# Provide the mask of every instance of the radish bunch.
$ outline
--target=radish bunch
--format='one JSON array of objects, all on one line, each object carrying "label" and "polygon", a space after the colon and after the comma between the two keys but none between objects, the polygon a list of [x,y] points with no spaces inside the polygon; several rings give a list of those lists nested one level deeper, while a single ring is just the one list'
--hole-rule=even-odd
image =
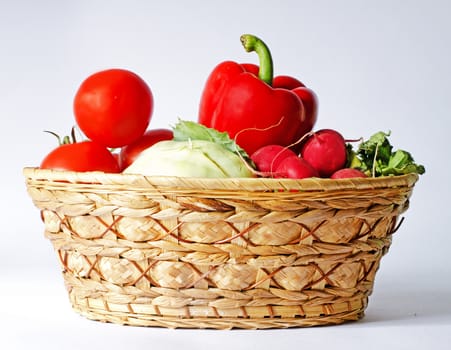
[{"label": "radish bunch", "polygon": [[277,145],[271,145],[265,146],[252,153],[251,158],[259,171],[268,176],[276,178],[292,178],[299,179],[312,177],[333,178],[367,177],[367,175],[358,169],[346,168],[347,162],[347,150],[346,141],[340,133],[331,129],[322,129],[310,135],[302,144],[298,155],[290,149]]}]

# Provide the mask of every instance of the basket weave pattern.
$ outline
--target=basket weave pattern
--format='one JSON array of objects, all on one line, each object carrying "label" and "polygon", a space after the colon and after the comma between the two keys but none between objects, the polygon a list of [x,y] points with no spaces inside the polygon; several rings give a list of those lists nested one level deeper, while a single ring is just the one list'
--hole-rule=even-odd
[{"label": "basket weave pattern", "polygon": [[217,179],[150,178],[134,175],[62,172],[27,168],[24,172],[29,193],[34,203],[41,211],[46,237],[52,242],[58,257],[73,308],[82,315],[95,320],[142,326],[213,328],[277,328],[335,324],[358,319],[363,316],[381,258],[389,249],[392,234],[399,224],[399,216],[408,208],[409,198],[418,175],[373,179],[331,180]]}]

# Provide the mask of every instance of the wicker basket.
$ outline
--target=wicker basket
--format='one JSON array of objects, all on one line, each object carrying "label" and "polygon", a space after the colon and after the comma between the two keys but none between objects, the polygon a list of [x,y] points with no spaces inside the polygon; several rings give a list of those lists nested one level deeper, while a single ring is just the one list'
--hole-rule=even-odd
[{"label": "wicker basket", "polygon": [[24,173],[29,195],[40,210],[45,226],[45,235],[52,243],[60,263],[72,306],[79,313],[91,319],[128,325],[216,329],[245,328],[251,329],[293,327],[335,324],[362,318],[381,258],[391,245],[391,237],[399,225],[398,218],[407,208],[417,175],[367,179],[332,180],[328,179],[211,179],[148,177],[127,174],[79,173],[24,168]]}]

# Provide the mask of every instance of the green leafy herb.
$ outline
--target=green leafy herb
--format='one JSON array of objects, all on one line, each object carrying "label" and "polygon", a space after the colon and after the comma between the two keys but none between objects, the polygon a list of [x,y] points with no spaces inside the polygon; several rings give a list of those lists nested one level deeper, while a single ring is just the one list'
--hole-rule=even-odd
[{"label": "green leafy herb", "polygon": [[362,158],[365,163],[372,162],[376,154],[376,159],[384,163],[388,163],[390,159],[392,150],[392,146],[387,138],[390,136],[390,133],[378,132],[370,137],[369,140],[365,141],[361,143],[358,149],[358,153]]},{"label": "green leafy herb", "polygon": [[365,172],[367,175],[375,177],[379,176],[400,175],[411,173],[421,174],[425,173],[425,169],[423,165],[416,164],[411,154],[404,150],[400,150],[393,151],[393,147],[389,141],[390,132],[378,132],[373,135],[366,141],[362,141],[355,152],[348,143],[348,167],[357,168]]},{"label": "green leafy herb", "polygon": [[398,150],[393,153],[390,159],[388,164],[382,171],[383,175],[390,175],[388,174],[400,175],[409,173],[413,173],[424,174],[425,170],[424,165],[419,165],[415,163],[413,158],[409,152],[402,150]]},{"label": "green leafy herb", "polygon": [[196,122],[190,121],[179,120],[173,128],[174,140],[178,141],[199,140],[210,141],[221,145],[231,152],[238,154],[250,165],[254,167],[254,165],[246,151],[236,144],[236,142],[230,138],[226,132],[220,132],[212,128],[209,128]]}]

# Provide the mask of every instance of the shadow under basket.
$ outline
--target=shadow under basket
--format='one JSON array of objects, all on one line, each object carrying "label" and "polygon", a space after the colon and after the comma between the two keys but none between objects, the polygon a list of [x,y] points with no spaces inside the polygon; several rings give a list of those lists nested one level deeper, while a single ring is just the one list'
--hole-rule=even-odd
[{"label": "shadow under basket", "polygon": [[28,192],[41,214],[45,227],[45,234],[55,249],[74,311],[92,320],[139,326],[155,326],[172,328],[255,329],[297,327],[338,324],[359,319],[363,316],[381,258],[389,249],[392,236],[400,224],[399,216],[408,208],[409,199],[418,176],[414,174],[392,177],[335,180],[327,179],[210,179],[163,177],[149,177],[128,174],[82,173],[24,168]]}]

